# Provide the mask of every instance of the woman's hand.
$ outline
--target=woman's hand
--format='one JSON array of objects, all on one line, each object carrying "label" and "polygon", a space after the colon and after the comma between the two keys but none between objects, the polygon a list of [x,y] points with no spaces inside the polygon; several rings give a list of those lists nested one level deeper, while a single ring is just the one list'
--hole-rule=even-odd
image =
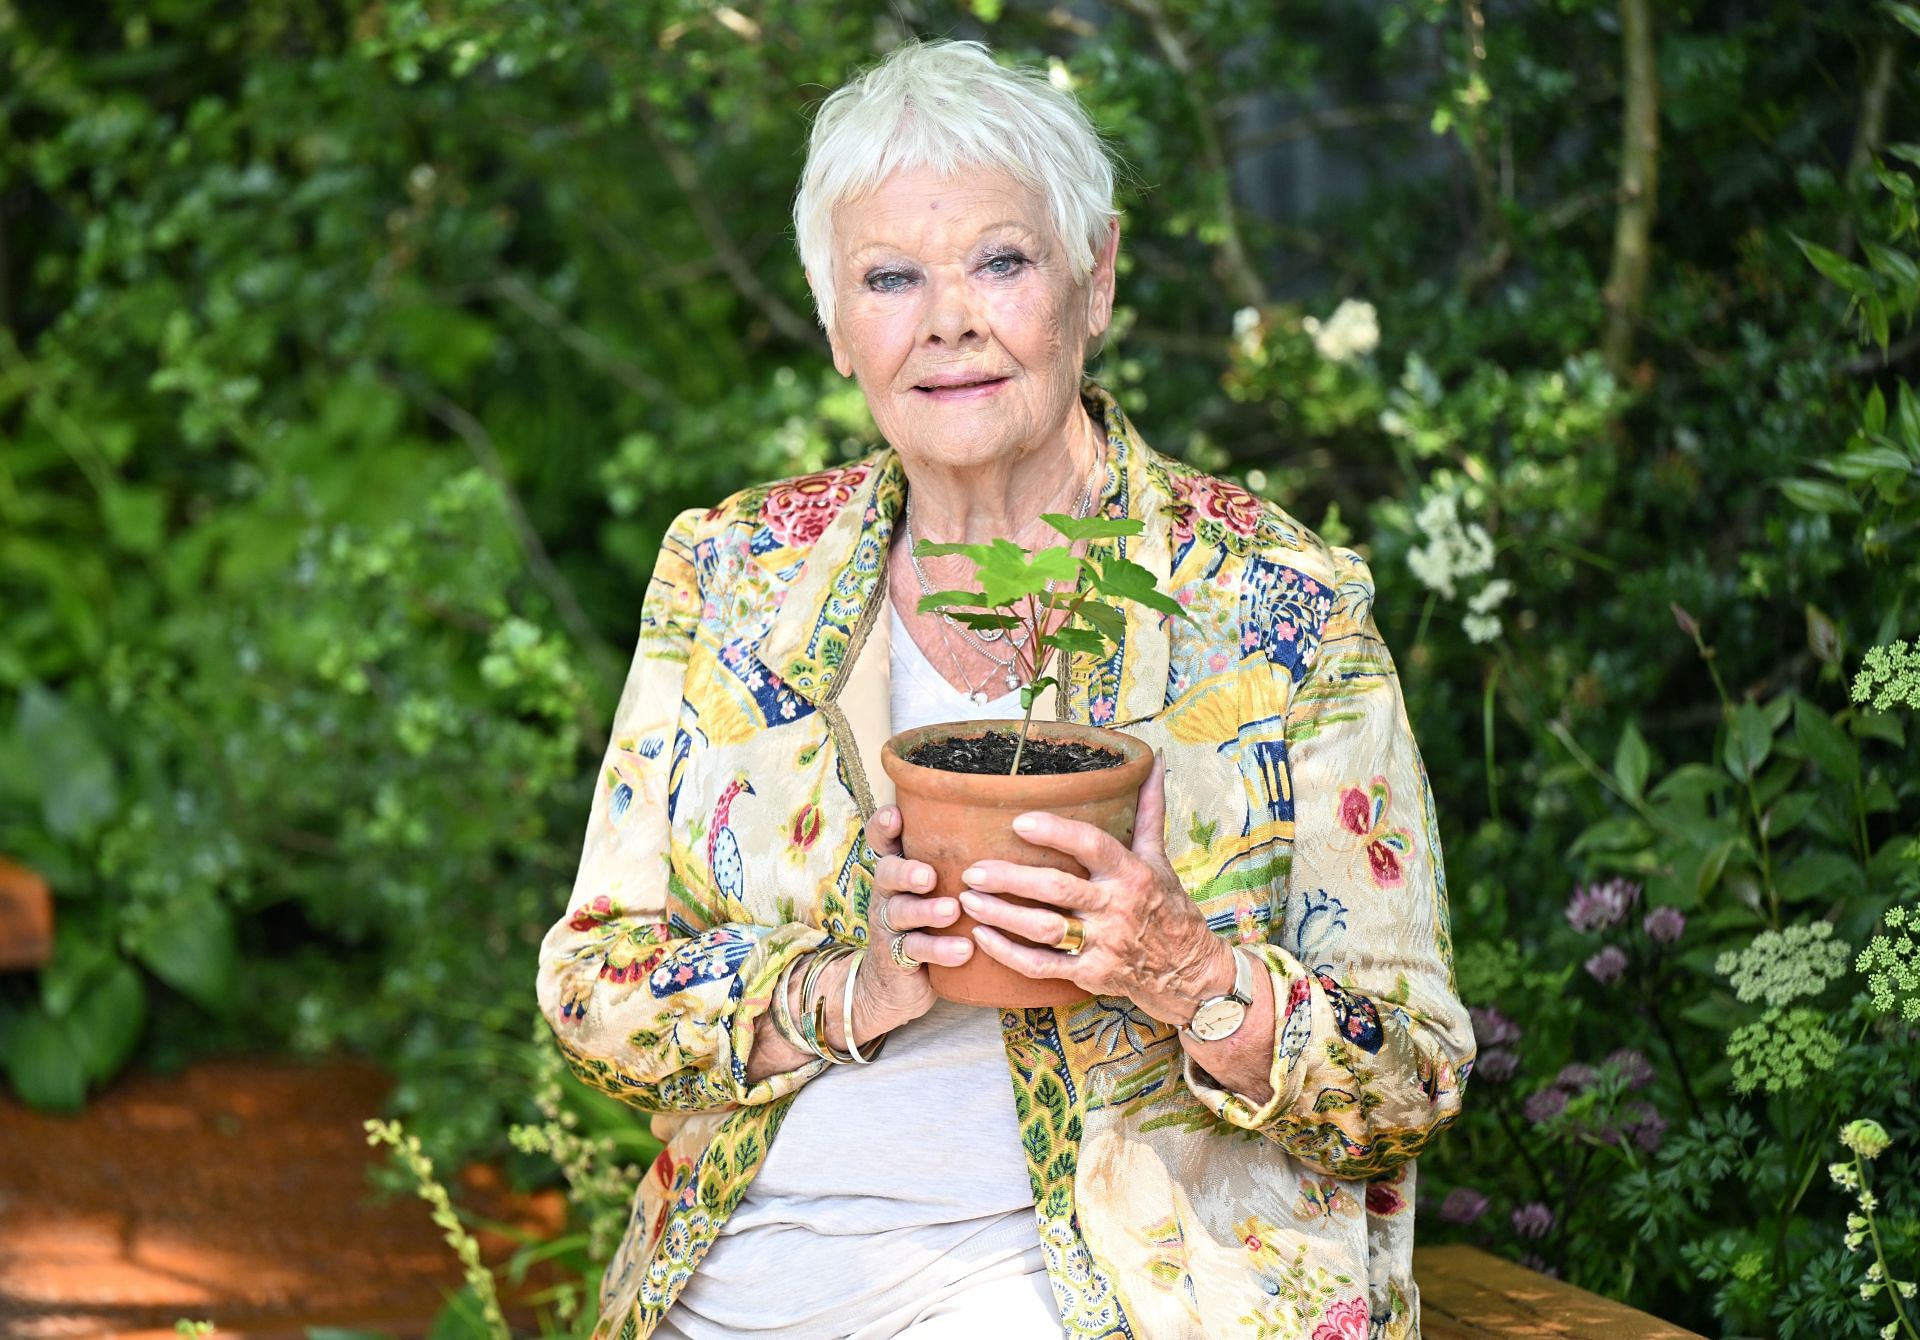
[{"label": "woman's hand", "polygon": [[880,1033],[925,1014],[935,1000],[928,974],[920,965],[906,970],[896,964],[890,951],[896,935],[904,935],[903,951],[912,959],[954,967],[970,959],[974,946],[961,936],[927,934],[923,928],[949,927],[958,919],[959,907],[951,897],[925,897],[936,882],[932,866],[901,856],[901,813],[896,806],[878,808],[866,827],[866,840],[878,856],[868,912],[868,955],[857,980],[855,1003],[856,1034]]},{"label": "woman's hand", "polygon": [[[1151,1017],[1177,1027],[1187,1025],[1201,1000],[1227,990],[1235,975],[1231,949],[1209,927],[1166,859],[1164,840],[1164,762],[1158,755],[1137,802],[1135,833],[1131,849],[1093,825],[1042,812],[1024,813],[1013,820],[1014,831],[1027,841],[1071,855],[1090,872],[1084,880],[1061,870],[983,859],[962,873],[968,888],[959,897],[967,913],[982,924],[974,933],[982,950],[1028,977],[1068,979],[1092,994],[1126,996]],[[1042,946],[1061,943],[1069,914],[1084,923],[1084,944],[1078,955],[1021,944],[1002,932],[1009,931]],[[1008,893],[1046,905],[1030,908],[993,895]]]}]

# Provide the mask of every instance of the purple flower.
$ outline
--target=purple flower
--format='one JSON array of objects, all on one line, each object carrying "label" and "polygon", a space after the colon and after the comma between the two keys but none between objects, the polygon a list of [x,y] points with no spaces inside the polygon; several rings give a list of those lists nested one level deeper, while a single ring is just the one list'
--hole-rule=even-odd
[{"label": "purple flower", "polygon": [[1642,1151],[1650,1153],[1657,1151],[1663,1141],[1669,1123],[1657,1112],[1649,1108],[1647,1115],[1636,1121],[1630,1129],[1630,1133],[1635,1143]]},{"label": "purple flower", "polygon": [[1663,906],[1650,910],[1643,920],[1643,929],[1650,938],[1658,943],[1669,944],[1678,940],[1684,931],[1686,923],[1685,915],[1676,908]]},{"label": "purple flower", "polygon": [[1595,1084],[1600,1076],[1592,1066],[1575,1062],[1563,1067],[1556,1078],[1555,1083],[1576,1093]]},{"label": "purple flower", "polygon": [[1566,919],[1578,931],[1589,933],[1622,925],[1641,894],[1641,885],[1618,877],[1604,882],[1585,886],[1577,886],[1565,909]]},{"label": "purple flower", "polygon": [[1619,947],[1610,945],[1585,960],[1585,968],[1596,981],[1603,985],[1611,984],[1623,974],[1628,965],[1627,956]]},{"label": "purple flower", "polygon": [[1474,1222],[1487,1210],[1489,1202],[1486,1196],[1472,1188],[1460,1187],[1450,1192],[1443,1201],[1439,1213],[1442,1221],[1465,1226]]},{"label": "purple flower", "polygon": [[1482,1053],[1476,1060],[1474,1074],[1494,1083],[1502,1083],[1512,1078],[1518,1068],[1518,1057],[1513,1051],[1496,1048]]},{"label": "purple flower", "polygon": [[1631,1090],[1644,1089],[1654,1078],[1655,1072],[1651,1063],[1643,1052],[1635,1048],[1621,1048],[1612,1052],[1605,1058],[1604,1065],[1615,1070]]},{"label": "purple flower", "polygon": [[1512,1221],[1514,1230],[1521,1238],[1538,1239],[1545,1236],[1554,1224],[1554,1217],[1550,1209],[1542,1203],[1533,1202],[1513,1210]]},{"label": "purple flower", "polygon": [[1567,1107],[1570,1094],[1563,1088],[1553,1085],[1537,1091],[1528,1097],[1523,1106],[1523,1112],[1529,1121],[1538,1124],[1548,1121],[1561,1114]]},{"label": "purple flower", "polygon": [[1492,1007],[1473,1007],[1469,1011],[1476,1039],[1480,1046],[1487,1049],[1511,1046],[1519,1041],[1522,1035],[1521,1027]]}]

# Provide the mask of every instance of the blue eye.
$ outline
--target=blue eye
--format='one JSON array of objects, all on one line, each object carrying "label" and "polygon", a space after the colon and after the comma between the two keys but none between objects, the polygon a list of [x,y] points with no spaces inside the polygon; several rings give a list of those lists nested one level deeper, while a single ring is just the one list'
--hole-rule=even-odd
[{"label": "blue eye", "polygon": [[898,292],[911,282],[911,276],[903,272],[894,270],[871,271],[866,277],[866,283],[870,290],[882,293]]},{"label": "blue eye", "polygon": [[1016,273],[1028,263],[1025,257],[1015,252],[1008,252],[995,255],[986,262],[984,268],[990,273],[998,277],[1005,277]]}]

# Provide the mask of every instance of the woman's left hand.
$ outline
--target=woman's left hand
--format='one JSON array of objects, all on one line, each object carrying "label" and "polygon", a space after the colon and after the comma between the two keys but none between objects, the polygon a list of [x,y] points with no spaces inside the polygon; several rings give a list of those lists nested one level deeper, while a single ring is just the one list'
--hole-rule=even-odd
[{"label": "woman's left hand", "polygon": [[[1164,836],[1164,761],[1158,754],[1137,801],[1135,830],[1131,848],[1091,824],[1037,811],[1015,817],[1013,830],[1028,842],[1064,852],[1088,870],[1086,879],[1064,871],[997,860],[980,860],[963,872],[962,907],[980,924],[973,936],[982,951],[1031,978],[1067,978],[1093,995],[1126,996],[1154,1019],[1180,1027],[1189,1022],[1200,1000],[1227,989],[1234,975],[1228,943],[1213,934],[1166,858]],[[1084,942],[1078,955],[1024,945],[1001,932],[1009,931],[1040,946],[1061,943],[1069,914],[1084,923]],[[993,895],[1004,892],[1045,905],[1031,908]]]}]

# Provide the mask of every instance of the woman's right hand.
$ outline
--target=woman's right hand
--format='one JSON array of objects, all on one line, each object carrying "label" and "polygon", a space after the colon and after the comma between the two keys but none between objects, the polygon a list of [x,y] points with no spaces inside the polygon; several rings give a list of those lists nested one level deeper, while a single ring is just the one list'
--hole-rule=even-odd
[{"label": "woman's right hand", "polygon": [[932,866],[901,855],[902,814],[895,805],[877,809],[866,826],[866,840],[878,856],[869,907],[867,957],[858,978],[855,1013],[877,1031],[884,1031],[925,1014],[935,999],[928,973],[920,966],[902,970],[890,954],[896,934],[904,935],[903,950],[918,962],[955,966],[967,962],[975,946],[964,936],[929,934],[926,928],[950,927],[958,918],[961,909],[951,896],[929,897],[936,880]]}]

